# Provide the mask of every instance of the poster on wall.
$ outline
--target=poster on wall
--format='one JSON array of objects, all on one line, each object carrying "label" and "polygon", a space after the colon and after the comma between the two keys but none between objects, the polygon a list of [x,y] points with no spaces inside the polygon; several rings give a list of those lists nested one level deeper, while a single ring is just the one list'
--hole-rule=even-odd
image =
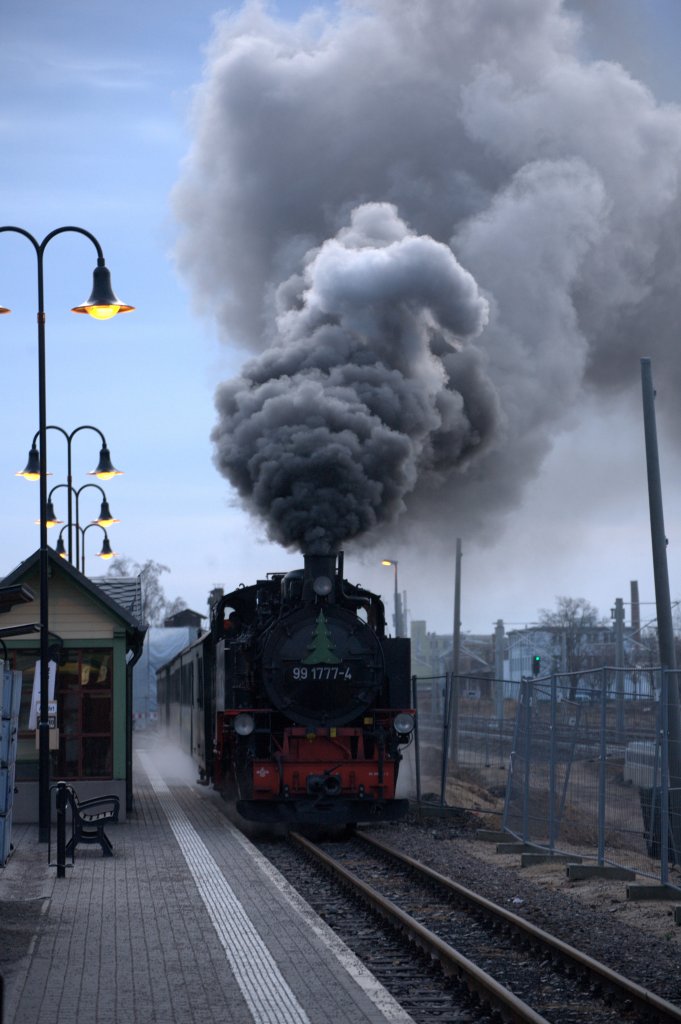
[{"label": "poster on wall", "polygon": [[[37,728],[38,721],[37,708],[39,708],[41,697],[40,689],[41,669],[40,661],[36,661],[35,668],[32,695],[29,716],[28,728],[32,730]],[[57,663],[51,660],[48,664],[48,702],[54,702]]]}]

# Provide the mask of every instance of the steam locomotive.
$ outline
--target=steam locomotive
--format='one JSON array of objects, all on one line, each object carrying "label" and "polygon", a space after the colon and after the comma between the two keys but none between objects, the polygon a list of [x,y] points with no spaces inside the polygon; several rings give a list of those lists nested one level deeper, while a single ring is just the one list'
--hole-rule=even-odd
[{"label": "steam locomotive", "polygon": [[198,761],[201,782],[212,784],[236,804],[237,812],[247,820],[298,825],[340,825],[366,821],[400,819],[406,812],[409,801],[394,796],[402,751],[413,735],[415,718],[411,703],[409,639],[386,637],[384,605],[378,596],[343,579],[343,555],[305,555],[303,569],[269,576],[225,595],[218,592],[212,604],[209,630],[157,672],[159,719],[174,739]]}]

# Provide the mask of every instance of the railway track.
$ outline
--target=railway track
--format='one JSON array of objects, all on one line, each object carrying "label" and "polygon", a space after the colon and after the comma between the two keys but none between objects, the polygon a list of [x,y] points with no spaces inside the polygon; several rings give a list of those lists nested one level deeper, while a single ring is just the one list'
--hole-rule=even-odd
[{"label": "railway track", "polygon": [[[680,1009],[521,918],[373,838],[359,833],[348,842],[315,844],[296,833],[290,836],[298,868],[280,852],[265,851],[280,869],[364,961],[416,1021],[465,1021],[500,1020],[538,1024],[610,1024],[615,1021],[681,1023]],[[339,895],[339,881],[347,896]]]}]

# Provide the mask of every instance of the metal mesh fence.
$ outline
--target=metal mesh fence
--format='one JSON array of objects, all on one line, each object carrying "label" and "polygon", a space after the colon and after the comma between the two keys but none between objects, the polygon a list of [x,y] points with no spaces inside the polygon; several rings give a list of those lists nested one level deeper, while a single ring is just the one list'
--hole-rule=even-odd
[{"label": "metal mesh fence", "polygon": [[681,863],[681,718],[678,675],[657,670],[604,668],[594,671],[527,679],[517,682],[447,675],[416,679],[414,688],[418,719],[416,779],[419,800],[444,806],[465,808],[493,816],[499,825],[520,839],[552,851],[573,854],[605,864],[621,865],[670,885],[670,868]]},{"label": "metal mesh fence", "polygon": [[519,684],[467,676],[454,677],[447,674],[433,677],[419,677],[415,682],[415,692],[418,728],[418,753],[420,797],[425,802],[466,808],[502,816],[508,766],[512,749],[514,712]]}]

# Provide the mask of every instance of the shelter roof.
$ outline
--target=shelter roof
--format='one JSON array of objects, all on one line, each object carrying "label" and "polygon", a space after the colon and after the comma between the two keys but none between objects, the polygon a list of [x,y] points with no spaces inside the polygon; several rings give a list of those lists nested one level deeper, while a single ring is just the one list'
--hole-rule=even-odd
[{"label": "shelter roof", "polygon": [[[127,587],[121,587],[116,596],[100,584],[104,581],[90,579],[49,548],[48,553],[48,565],[53,572],[57,571],[69,578],[78,586],[88,593],[90,597],[120,619],[130,631],[144,635],[144,626],[141,620],[141,586],[139,580],[124,579]],[[28,574],[39,567],[40,551],[38,550],[17,566],[4,580],[0,580],[0,586],[4,588],[21,584]],[[140,595],[137,600],[132,594],[136,583]],[[118,597],[130,603],[119,602]],[[113,577],[106,580],[113,582]]]},{"label": "shelter roof", "polygon": [[130,613],[140,624],[143,622],[141,580],[139,576],[133,577],[104,576],[93,578],[89,581],[99,588],[115,602]]}]

